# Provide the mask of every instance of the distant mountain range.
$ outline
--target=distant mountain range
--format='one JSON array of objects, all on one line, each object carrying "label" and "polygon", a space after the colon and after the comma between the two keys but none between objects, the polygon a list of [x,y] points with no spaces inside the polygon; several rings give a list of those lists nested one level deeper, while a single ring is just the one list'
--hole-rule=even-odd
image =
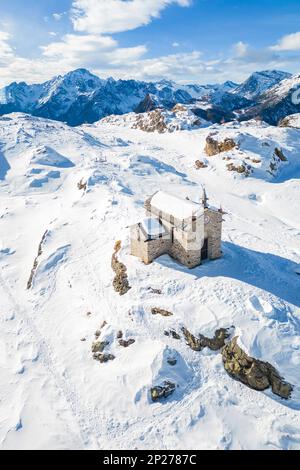
[{"label": "distant mountain range", "polygon": [[111,78],[103,80],[84,69],[78,69],[63,76],[56,76],[51,80],[41,84],[28,85],[24,82],[18,83],[14,82],[0,90],[0,115],[16,112],[24,112],[32,115],[65,122],[72,126],[95,122],[106,116],[113,114],[119,115],[134,111],[139,112],[149,111],[159,107],[169,109],[178,103],[193,105],[195,114],[204,119],[215,122],[228,121],[234,119],[245,119],[259,117],[272,124],[277,124],[279,120],[290,114],[299,113],[300,105],[292,102],[291,97],[295,89],[300,86],[300,75],[292,76],[288,73],[274,70],[253,73],[243,84],[238,84],[228,81],[220,85],[201,85],[195,84],[181,85],[169,80],[164,80],[157,82],[146,82],[134,80],[115,80]]}]

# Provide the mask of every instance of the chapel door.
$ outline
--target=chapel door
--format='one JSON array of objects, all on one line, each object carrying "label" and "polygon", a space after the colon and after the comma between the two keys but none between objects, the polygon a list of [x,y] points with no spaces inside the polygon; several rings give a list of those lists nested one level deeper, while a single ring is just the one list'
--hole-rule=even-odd
[{"label": "chapel door", "polygon": [[205,238],[204,241],[203,248],[202,246],[201,253],[201,260],[205,260],[208,259],[208,238]]}]

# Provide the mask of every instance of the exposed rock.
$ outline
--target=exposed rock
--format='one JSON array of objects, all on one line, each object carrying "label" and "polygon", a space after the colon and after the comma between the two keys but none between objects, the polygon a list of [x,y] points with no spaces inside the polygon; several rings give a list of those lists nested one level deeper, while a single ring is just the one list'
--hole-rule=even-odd
[{"label": "exposed rock", "polygon": [[96,330],[95,335],[96,338],[99,338],[101,334],[101,331],[100,330]]},{"label": "exposed rock", "polygon": [[162,294],[162,290],[161,289],[157,289],[150,287],[148,289],[151,293],[160,295]]},{"label": "exposed rock", "polygon": [[123,338],[123,333],[120,329],[117,334],[117,339],[119,339]]},{"label": "exposed rock", "polygon": [[84,338],[80,338],[82,339],[79,341],[84,342],[86,341],[86,338],[82,337]]},{"label": "exposed rock", "polygon": [[155,98],[152,98],[150,94],[147,94],[146,96],[139,104],[135,109],[135,113],[143,113],[152,111],[156,109],[157,108],[157,104],[154,99]]},{"label": "exposed rock", "polygon": [[174,112],[174,113],[187,111],[187,107],[185,105],[178,103],[172,108],[172,112]]},{"label": "exposed rock", "polygon": [[289,127],[293,128],[300,129],[300,113],[296,114],[290,115],[281,120],[278,125],[281,127]]},{"label": "exposed rock", "polygon": [[164,332],[165,336],[171,336],[173,338],[178,340],[181,339],[180,335],[174,330],[165,330]]},{"label": "exposed rock", "polygon": [[246,164],[236,165],[232,163],[230,163],[226,165],[228,171],[231,171],[236,172],[240,174],[245,174],[243,175],[248,176],[250,175],[252,170],[251,166]]},{"label": "exposed rock", "polygon": [[36,257],[34,260],[33,266],[31,271],[29,279],[27,283],[27,290],[31,289],[36,270],[38,266],[38,262],[39,258],[42,254],[43,245],[45,241],[48,231],[45,231],[39,244],[38,248],[38,252]]},{"label": "exposed rock", "polygon": [[219,141],[213,138],[211,134],[206,138],[206,142],[205,151],[208,156],[213,156],[218,154],[222,152],[229,151],[237,147],[236,143],[233,139],[227,138],[223,141]]},{"label": "exposed rock", "polygon": [[99,353],[103,352],[103,351],[108,344],[109,346],[109,342],[103,341],[94,341],[92,345],[92,352],[95,353]]},{"label": "exposed rock", "polygon": [[77,185],[77,186],[79,190],[83,190],[86,191],[87,187],[87,182],[84,183],[82,178]]},{"label": "exposed rock", "polygon": [[280,149],[276,147],[274,151],[275,156],[281,161],[287,161],[287,159],[284,154],[282,150],[283,149]]},{"label": "exposed rock", "polygon": [[131,288],[129,285],[126,266],[118,260],[117,255],[121,248],[121,242],[117,241],[114,248],[114,252],[112,256],[111,262],[111,266],[114,272],[115,272],[115,276],[113,282],[113,286],[116,292],[122,295],[126,294]]},{"label": "exposed rock", "polygon": [[94,359],[100,362],[101,363],[105,363],[109,361],[111,361],[115,359],[115,356],[111,354],[106,354],[98,353],[97,355],[97,353],[93,355]]},{"label": "exposed rock", "polygon": [[137,117],[136,123],[131,127],[136,128],[142,130],[146,132],[151,132],[158,131],[159,133],[163,133],[167,131],[167,127],[165,121],[164,115],[162,113],[160,109],[155,109],[157,110],[152,111],[147,114],[147,117],[141,115]]},{"label": "exposed rock", "polygon": [[248,356],[238,345],[237,342],[238,337],[234,337],[222,350],[222,358],[225,369],[230,376],[253,389],[261,391],[271,387],[274,394],[286,399],[290,398],[293,388],[293,386],[285,381],[280,375],[278,371],[270,364]]},{"label": "exposed rock", "polygon": [[165,381],[162,385],[151,388],[150,392],[152,400],[152,401],[156,401],[162,398],[166,398],[172,394],[175,390],[176,386],[175,384],[169,381]]},{"label": "exposed rock", "polygon": [[197,169],[207,168],[208,165],[203,162],[204,161],[196,160],[195,163],[196,170]]},{"label": "exposed rock", "polygon": [[182,330],[187,343],[190,348],[195,351],[202,351],[206,347],[214,351],[221,349],[225,344],[225,340],[230,337],[230,329],[221,328],[216,331],[213,338],[209,338],[200,334],[197,338],[183,326]]},{"label": "exposed rock", "polygon": [[165,317],[172,316],[173,314],[173,313],[163,309],[159,308],[155,308],[157,307],[151,309],[151,313],[154,315],[158,315],[157,314],[161,315]]},{"label": "exposed rock", "polygon": [[135,340],[133,339],[123,340],[125,339],[120,339],[119,341],[119,345],[126,348],[135,343]]}]

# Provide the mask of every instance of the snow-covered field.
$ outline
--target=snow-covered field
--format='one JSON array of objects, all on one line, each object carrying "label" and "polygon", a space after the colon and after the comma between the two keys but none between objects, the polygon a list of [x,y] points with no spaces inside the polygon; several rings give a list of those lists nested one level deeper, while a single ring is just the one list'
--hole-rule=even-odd
[{"label": "snow-covered field", "polygon": [[[0,118],[0,448],[5,449],[128,449],[300,449],[300,277],[294,272],[300,262],[300,130],[245,123],[160,134],[106,124],[70,128],[64,124],[17,114]],[[205,185],[211,204],[224,208],[223,258],[189,271],[165,255],[148,267],[129,255],[129,226],[144,217],[143,200],[159,189],[198,201],[201,194],[201,183]],[[221,354],[209,351],[193,352],[184,342],[164,335],[164,330],[185,326],[195,334],[212,335],[217,327],[234,327],[245,351],[257,358],[271,362],[294,387],[291,400],[282,400],[270,392],[257,392],[231,379],[223,369]],[[121,260],[127,265],[131,290],[121,298],[112,288],[111,254],[116,240],[122,240]],[[210,158],[204,155],[205,138],[212,131],[223,137],[236,137],[241,147]],[[91,345],[104,319],[108,323],[102,330],[101,339],[109,341],[108,352],[115,354],[115,360],[102,365],[92,358]],[[151,403],[149,388],[169,379],[178,385],[174,394],[164,402]],[[253,173],[248,178],[227,170],[224,158],[255,160]],[[267,172],[276,147],[281,148],[288,161],[280,162],[274,176]],[[43,235],[42,249],[30,291],[26,287]],[[116,337],[119,330],[136,342],[127,348],[120,347]],[[173,312],[171,317],[151,316],[151,307],[161,307]],[[196,159],[206,161],[207,168],[195,170]],[[177,364],[171,368],[166,360],[170,354],[176,356]],[[79,190],[77,184],[88,181],[87,191]],[[152,289],[162,289],[162,294],[154,294]]]}]

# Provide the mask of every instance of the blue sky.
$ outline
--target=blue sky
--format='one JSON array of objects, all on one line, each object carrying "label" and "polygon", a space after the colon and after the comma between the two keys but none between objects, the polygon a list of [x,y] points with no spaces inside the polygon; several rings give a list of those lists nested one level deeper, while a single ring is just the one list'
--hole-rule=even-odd
[{"label": "blue sky", "polygon": [[168,78],[183,82],[213,83],[226,80],[243,81],[252,71],[276,68],[298,73],[300,59],[300,0],[294,0],[211,0],[25,0],[0,0],[0,85],[15,81],[39,82],[78,67],[85,67],[103,77],[130,78],[152,80]]}]

